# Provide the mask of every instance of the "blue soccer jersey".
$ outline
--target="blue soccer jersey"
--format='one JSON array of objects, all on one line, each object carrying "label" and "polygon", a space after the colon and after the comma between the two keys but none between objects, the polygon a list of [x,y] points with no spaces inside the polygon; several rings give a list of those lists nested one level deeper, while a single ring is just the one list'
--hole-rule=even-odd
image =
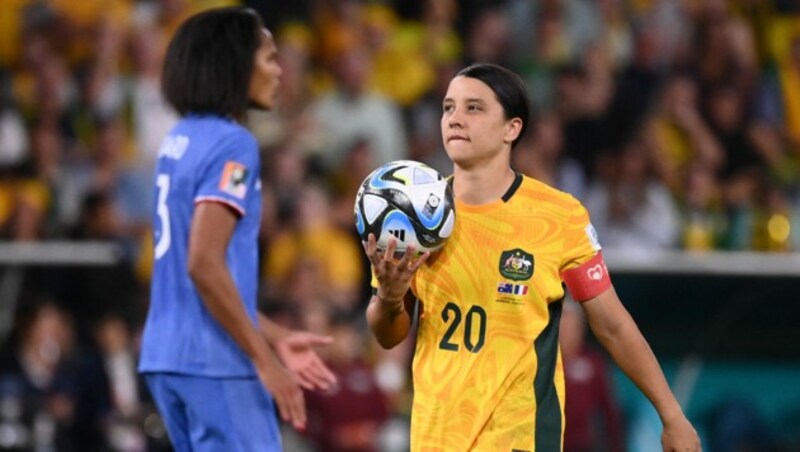
[{"label": "blue soccer jersey", "polygon": [[166,137],[159,151],[155,180],[153,229],[155,247],[150,306],[144,331],[139,371],[144,372],[166,372],[213,377],[239,377],[256,375],[251,362],[231,337],[207,310],[188,274],[187,264],[189,235],[194,208],[200,202],[221,202],[237,212],[240,217],[229,243],[226,255],[226,262],[250,318],[257,325],[256,299],[258,255],[257,240],[261,216],[261,197],[259,153],[256,140],[245,128],[231,120],[215,116],[190,115],[181,120]]}]

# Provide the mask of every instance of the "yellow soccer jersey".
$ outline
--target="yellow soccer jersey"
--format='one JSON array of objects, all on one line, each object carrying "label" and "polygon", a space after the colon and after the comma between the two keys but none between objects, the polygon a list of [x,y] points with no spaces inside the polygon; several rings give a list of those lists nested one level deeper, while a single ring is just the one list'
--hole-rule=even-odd
[{"label": "yellow soccer jersey", "polygon": [[600,249],[586,210],[575,198],[520,174],[502,200],[487,205],[473,206],[457,203],[457,218],[454,232],[444,247],[423,265],[412,280],[412,288],[422,304],[413,369],[414,396],[411,435],[412,451],[561,451],[563,430],[564,381],[558,349],[558,325],[564,293],[560,273],[588,262]]}]

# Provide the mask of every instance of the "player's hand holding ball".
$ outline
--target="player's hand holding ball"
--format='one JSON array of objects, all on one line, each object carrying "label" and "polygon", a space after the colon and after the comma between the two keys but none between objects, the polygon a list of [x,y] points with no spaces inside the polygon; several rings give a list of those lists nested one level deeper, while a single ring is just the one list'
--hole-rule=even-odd
[{"label": "player's hand holding ball", "polygon": [[382,305],[388,308],[402,308],[403,299],[410,286],[411,278],[416,270],[425,262],[430,255],[427,251],[419,255],[413,245],[409,245],[400,259],[395,259],[395,254],[397,243],[396,239],[390,238],[386,251],[379,251],[376,238],[373,234],[369,234],[367,241],[364,245],[366,253],[372,265],[373,270],[378,281],[378,291],[377,295]]},{"label": "player's hand holding ball", "polygon": [[370,260],[378,282],[378,296],[382,305],[392,311],[403,308],[403,299],[410,286],[411,277],[430,255],[441,247],[452,233],[456,219],[453,193],[449,183],[434,169],[422,163],[410,160],[399,160],[382,165],[365,178],[356,196],[354,212],[356,228],[363,241],[366,253]]}]

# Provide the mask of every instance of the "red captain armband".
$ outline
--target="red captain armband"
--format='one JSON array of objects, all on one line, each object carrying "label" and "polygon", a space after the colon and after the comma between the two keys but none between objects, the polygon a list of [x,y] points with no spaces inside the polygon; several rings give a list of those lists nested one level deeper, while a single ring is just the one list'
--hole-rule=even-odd
[{"label": "red captain armband", "polygon": [[600,294],[606,290],[611,286],[611,280],[601,252],[599,252],[588,261],[578,267],[562,272],[561,277],[573,298],[577,302],[581,302],[586,301]]}]

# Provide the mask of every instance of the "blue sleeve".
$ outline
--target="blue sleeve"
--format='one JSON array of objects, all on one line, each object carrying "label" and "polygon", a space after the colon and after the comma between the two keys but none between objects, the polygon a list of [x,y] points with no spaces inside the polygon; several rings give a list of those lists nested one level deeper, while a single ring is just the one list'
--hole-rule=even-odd
[{"label": "blue sleeve", "polygon": [[256,190],[256,183],[259,179],[259,154],[257,142],[254,137],[242,129],[224,137],[210,151],[208,156],[199,168],[198,185],[194,200],[195,203],[207,201],[220,202],[234,209],[243,217],[246,212],[246,198]]}]

